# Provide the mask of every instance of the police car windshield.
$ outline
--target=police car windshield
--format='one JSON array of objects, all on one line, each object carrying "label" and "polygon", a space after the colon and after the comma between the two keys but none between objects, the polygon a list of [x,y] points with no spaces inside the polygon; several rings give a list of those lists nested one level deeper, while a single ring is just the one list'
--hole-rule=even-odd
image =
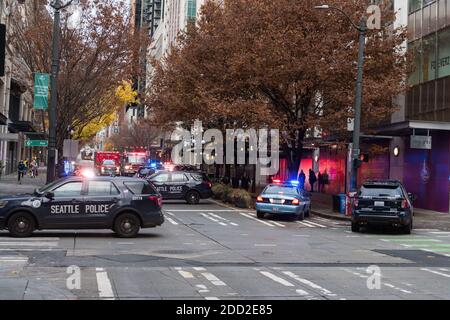
[{"label": "police car windshield", "polygon": [[264,193],[267,194],[280,194],[293,195],[297,195],[298,193],[297,188],[294,186],[271,186],[267,187]]}]

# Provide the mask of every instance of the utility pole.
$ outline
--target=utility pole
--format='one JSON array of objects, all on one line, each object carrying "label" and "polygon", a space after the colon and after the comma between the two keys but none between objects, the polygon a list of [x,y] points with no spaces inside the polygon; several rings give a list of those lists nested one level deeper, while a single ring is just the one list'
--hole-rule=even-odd
[{"label": "utility pole", "polygon": [[352,169],[351,186],[350,191],[353,192],[357,190],[357,184],[358,170],[360,166],[360,162],[359,157],[361,152],[360,148],[361,124],[362,93],[363,85],[363,70],[365,58],[365,44],[367,28],[367,24],[365,18],[363,17],[360,22],[359,31],[359,43],[358,66],[356,87],[355,106],[355,110],[354,127],[353,136]]},{"label": "utility pole", "polygon": [[49,121],[49,137],[48,154],[47,177],[47,183],[53,182],[56,177],[56,163],[57,159],[56,144],[57,112],[58,94],[58,86],[59,60],[60,52],[59,54],[60,40],[60,11],[71,4],[73,0],[71,0],[64,4],[59,0],[55,0],[50,4],[54,11],[53,35],[52,44],[52,55],[51,78],[51,103],[48,111]]}]

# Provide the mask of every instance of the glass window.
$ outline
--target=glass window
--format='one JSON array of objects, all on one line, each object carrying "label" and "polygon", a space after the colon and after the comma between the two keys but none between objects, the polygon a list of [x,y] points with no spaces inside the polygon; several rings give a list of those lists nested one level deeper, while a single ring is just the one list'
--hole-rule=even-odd
[{"label": "glass window", "polygon": [[118,195],[119,191],[117,189],[114,185],[114,184],[108,181],[89,181],[88,184],[88,196],[105,196]]},{"label": "glass window", "polygon": [[413,60],[412,72],[410,75],[409,80],[409,84],[412,85],[416,85],[420,83],[421,81],[421,71],[422,67],[421,64],[422,60],[421,51],[421,41],[419,40],[414,42],[413,42],[408,45],[410,51],[413,56],[412,58]]},{"label": "glass window", "polygon": [[414,21],[415,16],[416,15],[412,14],[408,16],[408,39],[411,40],[411,41],[416,39],[417,38],[415,34],[415,24],[414,26],[415,19]]},{"label": "glass window", "polygon": [[155,194],[156,192],[149,183],[143,181],[141,182],[124,182],[124,184],[128,189],[131,192],[136,195],[144,195]]},{"label": "glass window", "polygon": [[401,187],[393,186],[394,187],[382,186],[378,186],[375,185],[371,186],[363,186],[360,191],[360,196],[381,197],[394,197],[399,198],[403,197],[403,195]]},{"label": "glass window", "polygon": [[56,198],[61,197],[76,197],[81,196],[82,189],[83,183],[81,182],[71,182],[66,184],[65,184],[53,190],[53,192]]},{"label": "glass window", "polygon": [[423,52],[422,61],[422,74],[423,76],[422,81],[425,82],[436,79],[436,34],[434,34],[423,38],[423,43],[422,48]]},{"label": "glass window", "polygon": [[297,187],[292,187],[274,186],[270,186],[265,189],[264,194],[279,194],[284,195],[296,195],[298,194],[298,190]]},{"label": "glass window", "polygon": [[103,163],[103,165],[115,165],[115,162],[112,160],[105,160]]},{"label": "glass window", "polygon": [[441,78],[443,77],[450,76],[450,28],[447,28],[449,29],[444,30],[439,33],[439,59],[437,64],[438,70],[438,77]]},{"label": "glass window", "polygon": [[169,179],[169,175],[166,173],[162,173],[164,174],[159,174],[151,177],[151,180],[156,182],[163,183],[167,182]]},{"label": "glass window", "polygon": [[187,18],[190,19],[196,19],[197,7],[196,0],[188,0],[187,3]]},{"label": "glass window", "polygon": [[438,15],[438,29],[442,28],[445,26],[446,20],[446,0],[439,0]]},{"label": "glass window", "polygon": [[188,179],[184,173],[173,173],[172,176],[172,182],[184,182],[188,181]]},{"label": "glass window", "polygon": [[409,12],[412,12],[421,8],[421,4],[422,0],[410,0],[408,1],[409,3]]}]

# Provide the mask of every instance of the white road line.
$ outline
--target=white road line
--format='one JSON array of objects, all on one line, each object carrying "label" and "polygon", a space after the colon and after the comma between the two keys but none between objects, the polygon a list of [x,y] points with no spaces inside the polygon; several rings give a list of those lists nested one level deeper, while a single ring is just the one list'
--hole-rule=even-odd
[{"label": "white road line", "polygon": [[20,238],[20,240],[16,238],[0,237],[0,242],[7,242],[5,241],[16,242],[18,241],[23,242],[33,242],[46,241],[55,242],[60,240],[60,238],[58,237],[50,238],[52,237],[38,237],[24,238]]},{"label": "white road line", "polygon": [[309,293],[303,290],[299,289],[298,290],[297,288],[296,293],[302,296],[308,296],[309,294]]},{"label": "white road line", "polygon": [[326,226],[310,221],[308,221],[305,223],[311,224],[320,228],[327,228]]},{"label": "white road line", "polygon": [[275,226],[265,221],[260,220],[244,213],[238,213],[241,215],[248,218],[261,223],[268,226],[272,227],[276,227]]},{"label": "white road line", "polygon": [[263,271],[260,272],[260,273],[270,279],[278,283],[284,285],[282,286],[291,287],[295,287],[295,285],[284,279],[273,274],[269,272]]},{"label": "white road line", "polygon": [[306,227],[313,228],[315,228],[315,226],[308,224],[304,222],[297,221],[297,223],[302,225]]},{"label": "white road line", "polygon": [[231,221],[220,216],[210,212],[208,212],[208,214],[214,217],[223,221],[225,221],[234,226],[239,226],[239,225],[233,222],[231,222]]},{"label": "white road line", "polygon": [[226,284],[214,275],[211,273],[202,273],[203,276],[214,285],[217,286],[226,286]]},{"label": "white road line", "polygon": [[207,210],[170,210],[170,212],[203,212],[207,211],[218,212],[235,212],[238,210],[213,210],[209,209]]},{"label": "white road line", "polygon": [[205,300],[216,301],[218,301],[220,299],[216,297],[205,297]]},{"label": "white road line", "polygon": [[202,216],[210,220],[223,226],[227,226],[228,225],[204,213],[200,213]]},{"label": "white road line", "polygon": [[280,227],[285,228],[286,226],[282,224],[271,220],[270,222],[273,224],[274,224]]},{"label": "white road line", "polygon": [[99,297],[103,299],[114,300],[114,295],[111,283],[108,277],[108,275],[106,271],[102,268],[97,268],[96,271],[96,276],[98,289],[99,293]]},{"label": "white road line", "polygon": [[401,288],[395,286],[389,283],[382,283],[386,286],[395,290],[400,291],[407,294],[412,294],[412,292]]},{"label": "white road line", "polygon": [[166,211],[165,213],[173,217],[175,217],[175,215],[173,213],[169,212]]},{"label": "white road line", "polygon": [[170,222],[170,223],[174,225],[178,225],[178,223],[172,219],[168,217],[165,218]]},{"label": "white road line", "polygon": [[421,268],[421,270],[435,274],[448,278],[450,278],[450,275],[446,274],[436,271],[425,268]]},{"label": "white road line", "polygon": [[58,243],[54,242],[0,242],[0,246],[9,246],[7,247],[15,246],[34,247],[57,247],[58,245]]},{"label": "white road line", "polygon": [[321,292],[322,294],[332,297],[338,296],[327,289],[320,286],[308,280],[304,279],[293,273],[288,271],[284,271],[283,273],[288,276],[296,280],[301,283],[306,285]]},{"label": "white road line", "polygon": [[178,270],[178,272],[183,278],[188,279],[193,279],[194,277],[194,276],[191,272],[180,270]]},{"label": "white road line", "polygon": [[206,271],[206,269],[202,267],[194,267],[193,269],[197,271]]}]

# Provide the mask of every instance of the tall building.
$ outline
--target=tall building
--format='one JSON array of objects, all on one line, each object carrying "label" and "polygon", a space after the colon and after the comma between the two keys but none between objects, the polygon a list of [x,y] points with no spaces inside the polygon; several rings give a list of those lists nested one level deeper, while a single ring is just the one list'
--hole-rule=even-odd
[{"label": "tall building", "polygon": [[450,148],[450,0],[408,0],[407,14],[408,36],[407,50],[413,55],[413,70],[408,79],[409,88],[406,93],[405,97],[400,97],[402,107],[392,118],[392,123],[379,132],[393,136],[390,144],[391,156],[391,176],[403,181],[409,192],[416,194],[418,199],[415,205],[419,207],[449,213]]},{"label": "tall building", "polygon": [[164,0],[132,0],[132,13],[133,15],[135,28],[139,29],[146,26],[149,30],[149,35],[153,36],[154,33],[159,25],[163,9]]}]

